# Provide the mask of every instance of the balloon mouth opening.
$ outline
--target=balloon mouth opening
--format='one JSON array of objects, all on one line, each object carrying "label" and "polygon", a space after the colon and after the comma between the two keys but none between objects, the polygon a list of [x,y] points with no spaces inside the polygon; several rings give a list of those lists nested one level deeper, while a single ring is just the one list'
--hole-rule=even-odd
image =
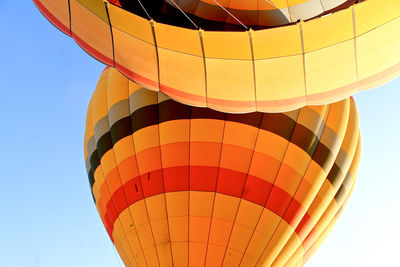
[{"label": "balloon mouth opening", "polygon": [[[296,6],[281,8],[269,0],[259,0],[257,6],[252,10],[250,6],[246,6],[246,9],[237,9],[227,6],[222,5],[220,0],[213,0],[211,4],[201,0],[190,0],[183,3],[176,0],[157,0],[153,1],[135,0],[106,0],[111,4],[118,6],[127,11],[144,18],[165,24],[190,29],[202,29],[208,31],[246,31],[250,29],[257,30],[272,28],[296,24],[302,21],[307,21],[334,13],[348,8],[366,0],[347,0],[339,4],[328,7],[322,7],[319,11],[315,10],[311,11],[311,6],[308,15],[296,11]],[[306,9],[303,7],[299,9]]]}]

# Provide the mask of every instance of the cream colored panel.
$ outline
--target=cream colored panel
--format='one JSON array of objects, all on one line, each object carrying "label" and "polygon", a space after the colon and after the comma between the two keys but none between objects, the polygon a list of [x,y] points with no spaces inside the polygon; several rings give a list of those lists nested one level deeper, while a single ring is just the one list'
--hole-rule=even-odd
[{"label": "cream colored panel", "polygon": [[320,14],[324,12],[324,10],[321,4],[320,0],[310,0],[303,3],[297,5],[293,5],[294,0],[288,0],[289,9],[289,13],[291,16],[291,21],[295,21],[299,19],[305,20],[311,18]]},{"label": "cream colored panel", "polygon": [[400,47],[400,18],[398,18],[390,22],[361,36],[357,37],[356,41],[357,45],[357,54],[360,79],[363,79],[385,70],[399,63]]},{"label": "cream colored panel", "polygon": [[[207,90],[209,98],[238,101],[237,100],[252,102],[254,106],[255,99],[254,78],[252,61],[248,60],[238,60],[216,59],[206,58],[207,78]],[[209,102],[211,108],[214,103]]]},{"label": "cream colored panel", "polygon": [[354,41],[352,40],[346,42],[305,54],[306,72],[307,95],[310,95],[324,92],[345,86],[357,80],[355,56]]},{"label": "cream colored panel", "polygon": [[322,5],[325,11],[333,9],[346,2],[348,0],[321,0]]},{"label": "cream colored panel", "polygon": [[305,94],[305,88],[303,64],[303,55],[293,55],[295,56],[281,57],[272,59],[258,60],[255,61],[256,78],[257,98],[258,101],[269,100],[278,100],[299,97],[303,97]]}]

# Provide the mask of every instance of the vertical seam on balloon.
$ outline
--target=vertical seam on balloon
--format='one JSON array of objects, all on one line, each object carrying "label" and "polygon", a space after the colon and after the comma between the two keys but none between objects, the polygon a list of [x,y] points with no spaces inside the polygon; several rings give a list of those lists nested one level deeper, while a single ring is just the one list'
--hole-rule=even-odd
[{"label": "vertical seam on balloon", "polygon": [[72,15],[71,11],[70,0],[68,0],[68,4],[69,20],[69,31],[71,38],[72,36],[72,22],[71,24],[72,19]]},{"label": "vertical seam on balloon", "polygon": [[[107,192],[108,191],[110,195],[110,199],[112,203],[115,210],[117,210],[113,198],[112,200],[112,196],[108,183],[104,174],[103,166],[100,164],[101,171],[103,179],[104,179],[104,183],[107,188]],[[121,222],[120,221],[120,220],[117,216],[116,220],[120,225],[124,235],[126,236],[126,234]],[[114,225],[112,225],[112,230],[110,239],[112,236],[114,232]],[[94,125],[94,121],[92,118],[92,122],[93,128],[94,130],[95,123]],[[129,244],[129,248],[131,251],[131,252],[133,256],[133,252]],[[95,153],[98,153],[98,150],[96,150]],[[116,230],[115,233],[117,235],[118,235]],[[99,158],[101,157],[98,154]],[[95,133],[94,131],[94,135],[95,137]],[[122,247],[123,249],[125,248],[123,247]],[[115,222],[114,223],[115,225]]]},{"label": "vertical seam on balloon", "polygon": [[[292,198],[284,214],[285,215],[288,209],[295,198],[294,197],[296,194],[301,184],[304,179],[304,175],[303,177],[297,188],[295,193]],[[329,109],[327,113],[322,117],[324,125],[324,130],[326,126],[326,119],[328,118],[330,109],[330,105],[329,104]],[[299,248],[296,248],[292,254],[285,263],[286,265],[287,263],[297,250]],[[312,159],[312,156],[311,159],[305,172],[305,175],[311,163]],[[296,234],[296,233],[295,229],[292,234],[290,236],[288,240],[290,240],[290,238]],[[281,250],[278,255],[277,258],[282,252],[282,250]],[[323,134],[323,130],[321,133],[321,137]],[[306,214],[309,207],[306,210],[305,214]],[[285,243],[285,246],[281,249],[284,249],[286,245]],[[322,187],[322,183],[321,186],[319,189]],[[304,215],[303,216],[304,218]],[[301,220],[300,221],[301,223]]]},{"label": "vertical seam on balloon", "polygon": [[[104,183],[110,195],[111,195],[108,185],[104,177],[103,171],[101,168],[103,179],[104,179]],[[111,234],[111,236],[109,235],[110,238],[113,244],[113,246],[115,246],[114,243],[115,241],[113,237],[112,236],[113,232],[114,232],[114,226],[111,227],[113,227],[113,231],[108,234]],[[104,215],[106,217],[110,219],[111,222],[110,214],[109,214],[105,212]],[[125,233],[124,229],[123,229],[121,224],[119,218],[116,219],[121,226],[122,231]],[[106,224],[101,214],[100,215],[104,225],[106,226]],[[117,231],[115,231],[115,235],[116,235],[119,240],[120,238],[118,234]],[[114,201],[110,198],[112,205],[115,207]],[[98,151],[97,149],[92,153],[97,153],[98,155]],[[94,124],[93,120],[90,121],[92,121],[92,125],[94,129]],[[122,246],[120,247],[124,250],[126,249]],[[90,105],[89,108],[92,108],[92,105]],[[97,204],[95,201],[96,206],[97,208]],[[102,167],[100,166],[99,166],[100,168]]]},{"label": "vertical seam on balloon", "polygon": [[[357,140],[357,144],[355,146],[354,153],[351,158],[351,162],[352,161],[349,166],[346,173],[343,173],[344,178],[341,184],[335,192],[335,194],[332,198],[328,206],[327,206],[328,208],[335,199],[335,196],[340,187],[343,183],[345,180],[348,173],[349,173],[353,162],[356,154],[357,152],[358,142]],[[310,234],[318,224],[319,223],[321,218],[323,217],[326,212],[326,210],[325,210],[318,219],[315,224],[311,230],[307,235],[307,237],[303,240],[302,241],[301,246],[303,246],[304,251],[308,251],[309,249],[306,250],[303,245],[304,241]],[[351,107],[350,105],[349,114],[349,119],[351,115],[352,116],[350,111]],[[342,144],[346,136],[347,132],[346,132],[344,138],[343,136]],[[349,123],[349,120],[347,124],[346,131],[347,131]],[[341,148],[338,153],[339,154],[341,150]],[[335,163],[337,158],[337,156],[335,159]],[[357,134],[355,131],[354,134]],[[318,192],[317,195],[319,192],[318,190]],[[354,114],[353,116],[355,116]],[[359,134],[358,135],[359,137]],[[328,174],[329,176],[329,173]]]},{"label": "vertical seam on balloon", "polygon": [[[143,197],[143,202],[146,212],[147,217],[151,231],[151,235],[152,237],[155,250],[156,250],[154,235],[152,228],[150,219],[146,202],[146,197],[145,197],[142,183],[140,177],[141,176],[136,151],[134,136],[133,135],[134,133],[131,134],[131,135],[133,146],[133,156],[135,156],[135,161],[139,179],[138,180],[142,189]],[[128,98],[129,110],[129,114],[134,114],[132,113],[130,109],[131,105],[131,99],[129,93],[129,81],[128,84]],[[143,249],[143,255],[146,265],[149,266],[147,260]],[[140,240],[139,233],[138,235],[138,239]],[[132,128],[132,121],[131,123],[131,130]],[[132,118],[131,115],[130,116],[130,118]]]},{"label": "vertical seam on balloon", "polygon": [[322,2],[322,0],[319,0],[321,7],[323,11],[323,13],[326,11]]},{"label": "vertical seam on balloon", "polygon": [[104,2],[107,16],[108,20],[108,24],[109,24],[111,40],[112,49],[113,63],[114,68],[116,64],[115,63],[115,49],[114,42],[113,31],[110,18],[109,13],[108,6],[108,2],[106,1]]},{"label": "vertical seam on balloon", "polygon": [[352,182],[351,186],[348,191],[346,197],[339,208],[336,214],[335,213],[335,217],[340,216],[342,212],[345,205],[347,205],[347,201],[348,202],[353,191],[356,183],[357,181],[357,175],[352,173],[351,171],[354,163],[357,165],[359,164],[359,157],[358,155],[356,159],[356,155],[360,153],[360,139],[358,139],[353,159],[352,160],[351,166],[350,166],[346,176],[349,175],[352,177]]},{"label": "vertical seam on balloon", "polygon": [[189,133],[188,144],[189,148],[188,155],[188,189],[187,187],[188,195],[188,214],[187,218],[188,232],[187,243],[188,241],[188,265],[186,266],[190,266],[190,191],[191,193],[190,184],[190,179],[191,175],[190,168],[191,170],[190,158],[191,148],[190,150],[191,144],[191,131],[192,115],[193,106],[188,106],[190,107],[189,126]]},{"label": "vertical seam on balloon", "polygon": [[286,0],[286,6],[289,18],[288,17],[289,22],[293,22],[295,21],[292,21],[292,17],[293,18],[291,14],[290,7],[288,1],[289,0]]},{"label": "vertical seam on balloon", "polygon": [[[270,190],[266,199],[263,206],[263,209],[258,217],[257,222],[250,237],[249,241],[248,241],[245,249],[241,259],[239,265],[241,264],[251,241],[253,237],[259,222],[261,218],[263,213],[266,208],[265,206],[268,201],[270,195],[272,191],[276,178],[279,173],[280,168],[282,165],[284,157],[283,157],[279,168],[277,172],[273,183],[272,184],[271,190]],[[296,120],[296,123],[293,128],[290,139],[289,140],[291,140],[291,138],[292,138],[299,114],[299,112],[298,112]],[[290,141],[288,141],[288,143],[285,150],[285,155],[289,145]],[[257,264],[259,260],[259,258],[256,263]],[[262,255],[261,253],[260,258]]]},{"label": "vertical seam on balloon", "polygon": [[158,83],[158,87],[159,91],[161,91],[160,74],[160,63],[158,47],[156,38],[155,29],[154,20],[150,19],[152,20],[149,20],[150,25],[152,30],[152,33],[154,41],[155,50],[156,54],[157,66],[157,71]]},{"label": "vertical seam on balloon", "polygon": [[[315,250],[315,245],[317,245],[318,241],[323,241],[324,234],[326,238],[327,234],[326,231],[330,231],[333,227],[337,220],[337,216],[340,216],[339,212],[343,209],[346,204],[345,201],[341,204],[343,205],[338,205],[338,207],[335,213],[324,228],[322,229],[315,241],[310,247],[307,251],[305,251],[303,258],[303,262],[305,262],[315,253],[316,249]],[[346,197],[347,202],[350,198],[350,195],[352,194],[350,194],[346,196]],[[330,228],[329,228],[332,223],[333,223],[332,227]],[[330,202],[329,207],[331,204]]]},{"label": "vertical seam on balloon", "polygon": [[[334,201],[336,202],[339,207],[339,205],[335,198],[336,193],[332,198],[329,203],[326,207],[323,212],[320,216],[316,221],[312,228],[304,239],[305,240],[301,240],[301,243],[298,249],[302,248],[304,252],[302,259],[303,261],[307,261],[307,254],[313,246],[314,244],[318,239],[320,235],[326,228],[321,228],[320,226],[321,218],[323,218],[326,214],[326,212]],[[317,236],[312,244],[307,248],[304,246],[304,242],[310,235],[310,234],[314,232],[317,226],[321,229],[322,229],[318,236]],[[349,166],[348,170],[344,175],[345,178],[349,172],[351,166]],[[333,214],[332,219],[334,216]],[[353,158],[352,161],[353,163]],[[339,186],[338,189],[340,188]]]},{"label": "vertical seam on balloon", "polygon": [[[300,109],[297,115],[296,123],[293,129],[290,140],[289,140],[283,157],[279,168],[277,172],[269,195],[268,196],[264,206],[267,205],[269,198],[274,187],[281,170],[283,163],[287,155],[288,149],[290,145],[293,137],[293,135],[296,129],[297,125],[299,125],[298,121],[300,116],[301,110],[302,109]],[[263,250],[263,251],[257,261],[257,264],[263,256],[265,251],[270,243],[283,218],[279,215],[278,215],[281,219],[267,243]],[[257,224],[258,226],[258,221]]]},{"label": "vertical seam on balloon", "polygon": [[299,22],[301,23],[298,23],[300,31],[300,36],[302,49],[303,67],[303,75],[304,81],[305,99],[306,99],[308,95],[307,94],[307,84],[306,69],[306,65],[305,50],[304,39],[303,26],[303,22]]},{"label": "vertical seam on balloon", "polygon": [[[134,223],[133,216],[129,207],[130,207],[126,194],[125,190],[123,186],[124,185],[122,181],[120,172],[114,150],[114,146],[111,135],[110,135],[112,145],[113,145],[112,149],[113,157],[115,162],[116,168],[121,186],[122,191],[124,196],[124,198],[127,204],[127,208],[129,212],[132,222],[133,225]],[[108,98],[108,93],[111,89],[109,85],[110,81],[111,72],[110,72],[107,78],[108,78],[107,93],[106,101],[108,124],[108,130],[111,134],[110,119],[108,111],[109,111]],[[136,236],[137,236],[143,255],[144,255],[144,251],[135,227]],[[132,257],[133,255],[135,262],[136,260],[134,254],[132,250]],[[128,89],[129,87],[129,82],[125,81],[128,83]],[[128,241],[128,243],[130,247],[130,243]]]},{"label": "vertical seam on balloon", "polygon": [[[117,233],[117,231],[115,231],[116,236],[117,236],[117,240],[120,241],[118,245],[121,247],[122,251],[125,255],[125,256],[128,261],[129,264],[130,262],[129,257],[126,256],[128,255],[125,248],[122,244],[122,240],[118,234]],[[112,248],[113,246],[114,251],[117,250],[115,246],[116,241],[115,239],[112,243]],[[117,262],[119,262],[117,254],[116,256]],[[118,223],[121,225],[120,221],[118,219]],[[110,215],[107,216],[110,218]],[[122,226],[121,227],[122,229]],[[124,233],[125,235],[125,232]]]},{"label": "vertical seam on balloon", "polygon": [[[347,203],[346,203],[350,198],[352,190],[354,187],[356,181],[356,177],[354,177],[351,189],[347,192],[346,198],[344,200],[341,204],[337,203],[337,209],[335,213],[332,217],[328,224],[323,228],[321,228],[319,235],[315,238],[315,242],[306,250],[304,250],[304,255],[302,259],[304,263],[305,262],[314,254],[313,251],[311,251],[314,246],[323,235],[325,231],[329,228],[329,226],[332,222],[333,221],[339,219],[336,217],[341,215],[339,214],[343,209]],[[329,202],[328,208],[329,208],[335,199],[334,197],[330,203]],[[346,173],[346,177],[350,172],[351,166],[350,166],[348,172]],[[317,223],[315,226],[314,226],[313,231],[320,221],[319,219]],[[321,217],[321,218],[326,214],[326,210]],[[354,158],[353,157],[351,165],[353,164],[354,160]]]},{"label": "vertical seam on balloon", "polygon": [[[326,173],[324,181],[323,180],[316,194],[315,195],[314,199],[318,196],[318,194],[320,191],[325,181],[326,180],[329,173],[330,172]],[[329,105],[329,109],[328,114],[326,117],[326,120],[329,117],[331,109],[331,105]],[[305,214],[308,214],[308,211],[311,206],[313,202],[315,200],[313,200],[309,207],[306,210]],[[300,244],[300,246],[296,248],[296,249],[292,255],[293,256],[296,251],[301,247],[302,247],[302,244]],[[326,125],[326,121],[325,120],[325,124],[323,132],[321,134],[321,138],[325,129]],[[288,240],[296,233],[294,231],[291,236],[290,236]],[[301,259],[303,258],[305,254],[305,249],[304,252],[301,258]],[[298,187],[296,191],[297,193],[298,189]],[[289,261],[291,257],[287,260]],[[291,200],[290,204],[292,202]],[[301,222],[302,221],[298,222],[301,223]],[[312,161],[312,156],[311,159]],[[334,163],[333,161],[333,163],[332,166]],[[293,197],[292,200],[294,199]],[[316,221],[315,224],[317,223]],[[297,224],[296,227],[298,226]],[[285,212],[286,214],[286,211]],[[303,217],[304,219],[304,216]]]},{"label": "vertical seam on balloon", "polygon": [[[225,260],[226,254],[231,238],[233,230],[236,224],[236,222],[240,207],[241,204],[243,199],[243,195],[245,191],[246,185],[253,160],[256,147],[258,140],[259,134],[261,130],[262,123],[264,118],[264,113],[261,113],[260,121],[256,137],[253,148],[251,157],[249,163],[248,169],[247,170],[246,177],[244,182],[242,191],[240,196],[238,205],[235,216],[233,222],[233,223],[225,249],[222,266]],[[243,253],[244,255],[244,250]]]},{"label": "vertical seam on balloon", "polygon": [[[272,238],[275,234],[276,230],[277,230],[284,219],[283,219],[287,212],[290,206],[295,198],[296,194],[298,191],[304,179],[306,173],[309,168],[311,163],[313,160],[313,156],[315,155],[316,149],[315,149],[312,156],[310,156],[310,160],[307,165],[307,168],[306,168],[301,180],[298,185],[288,205],[279,222],[278,226],[275,230],[272,236]],[[321,123],[317,132],[323,127],[320,137],[316,136],[318,139],[318,144],[319,144],[324,132],[326,128],[326,122],[322,116],[321,119],[322,117]],[[293,232],[292,233],[286,241],[287,242],[295,233],[296,235],[296,229],[297,225],[293,228]],[[331,105],[328,105],[328,110],[324,112],[328,113],[327,114],[326,118],[328,118],[330,114],[331,109]],[[276,258],[274,259],[273,264],[278,258],[281,253],[285,246],[284,246],[278,254]],[[306,214],[309,207],[305,210],[305,214]],[[322,188],[322,184],[321,182],[321,186]]]},{"label": "vertical seam on balloon", "polygon": [[[157,93],[157,99],[158,105],[157,103],[158,121],[157,127],[158,131],[159,150],[160,158],[160,166],[162,171],[161,172],[163,184],[163,186],[164,194],[163,192],[164,198],[164,202],[166,214],[166,218],[168,230],[169,240],[172,265],[175,266],[174,260],[174,256],[172,250],[172,245],[170,229],[168,212],[168,208],[166,198],[165,186],[164,175],[163,162],[162,157],[162,153],[161,151],[162,149],[160,137],[160,104],[159,99],[160,93]],[[161,266],[160,263],[159,261],[159,265]]]},{"label": "vertical seam on balloon", "polygon": [[255,59],[254,55],[253,38],[253,31],[251,28],[248,32],[249,39],[251,52],[252,62],[253,74],[254,90],[255,104],[255,108],[256,112],[258,110],[257,105],[257,93],[256,76],[256,72]]},{"label": "vertical seam on balloon", "polygon": [[227,117],[227,113],[224,113],[225,118],[224,120],[224,124],[221,141],[220,153],[218,162],[215,186],[214,193],[213,201],[212,206],[211,212],[209,229],[207,241],[206,246],[206,250],[204,258],[204,267],[206,266],[208,250],[210,237],[212,225],[214,210],[215,202],[217,191],[218,179],[220,168],[221,159],[222,155],[223,144],[225,132]]},{"label": "vertical seam on balloon", "polygon": [[356,20],[355,7],[353,4],[352,9],[352,19],[353,25],[354,43],[354,50],[356,73],[357,81],[359,81],[359,69],[358,58],[357,53],[358,55],[357,46],[357,37],[356,24]]},{"label": "vertical seam on balloon", "polygon": [[[129,205],[126,196],[125,191],[123,188],[123,186],[117,162],[114,151],[114,147],[113,147],[110,149],[113,154],[113,158],[115,163],[118,176],[121,186],[124,197],[125,200],[127,204],[127,208],[129,209]],[[106,97],[106,101],[105,105],[107,110],[107,119],[108,131],[110,132],[111,129],[110,128],[109,115],[108,110],[109,112],[108,105],[108,94],[110,78],[110,72],[107,76],[107,84],[106,93],[107,93]],[[128,240],[129,251],[130,250],[134,261],[137,263],[136,259],[135,258],[134,253]],[[103,174],[105,180],[106,182],[106,178],[102,164],[100,164],[102,168]],[[110,190],[109,189],[111,199],[112,199],[112,195]],[[121,225],[121,228],[123,228],[122,223],[119,221]],[[110,134],[111,143],[112,143],[112,139]],[[129,254],[127,254],[128,260],[129,258]],[[131,216],[131,217],[133,221],[132,214]],[[118,216],[120,215],[119,213]]]},{"label": "vertical seam on balloon", "polygon": [[208,86],[207,71],[206,60],[204,44],[203,35],[203,30],[199,29],[201,30],[198,30],[200,41],[202,53],[203,62],[204,66],[204,70],[205,86],[205,93],[206,107],[208,107]]}]

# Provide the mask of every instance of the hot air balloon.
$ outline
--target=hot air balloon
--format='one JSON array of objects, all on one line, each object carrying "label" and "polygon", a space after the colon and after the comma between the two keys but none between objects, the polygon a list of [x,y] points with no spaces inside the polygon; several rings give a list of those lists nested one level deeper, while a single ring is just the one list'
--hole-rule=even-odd
[{"label": "hot air balloon", "polygon": [[109,235],[126,266],[301,266],[314,252],[332,227],[350,195],[354,184],[360,156],[360,142],[357,109],[352,97],[330,105],[310,106],[284,113],[265,113],[229,114],[202,107],[193,107],[177,102],[161,92],[147,90],[130,81],[115,69],[107,67],[102,74],[88,107],[85,137],[85,158],[91,189],[97,209]]},{"label": "hot air balloon", "polygon": [[33,0],[44,15],[61,30],[72,37],[86,52],[107,65],[115,67],[128,78],[147,88],[164,93],[176,100],[193,106],[206,107],[225,112],[242,113],[255,111],[270,112],[283,112],[309,105],[319,105],[341,100],[358,91],[378,86],[396,77],[400,72],[400,2],[396,0],[345,1],[341,0],[292,0],[288,1],[268,0],[229,1],[221,0],[168,0],[162,1],[120,0]]}]

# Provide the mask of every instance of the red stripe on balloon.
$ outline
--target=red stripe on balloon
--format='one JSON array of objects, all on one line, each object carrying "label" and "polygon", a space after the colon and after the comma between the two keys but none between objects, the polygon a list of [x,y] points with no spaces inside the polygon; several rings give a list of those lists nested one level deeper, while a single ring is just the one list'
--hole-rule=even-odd
[{"label": "red stripe on balloon", "polygon": [[264,207],[270,210],[279,216],[295,229],[297,233],[301,233],[304,226],[313,223],[310,217],[303,206],[287,192],[271,183],[257,177],[243,173],[218,167],[200,166],[178,166],[154,171],[141,175],[130,180],[112,194],[111,199],[106,205],[105,218],[107,231],[112,233],[115,222],[120,214],[127,208],[138,201],[153,196],[171,192],[184,191],[192,191],[215,192],[231,196],[245,199],[253,203]]},{"label": "red stripe on balloon", "polygon": [[160,87],[159,86],[158,82],[151,80],[140,75],[134,72],[122,65],[117,62],[116,61],[115,67],[125,76],[129,79],[141,85],[146,88],[151,89],[157,89]]},{"label": "red stripe on balloon", "polygon": [[113,59],[111,59],[103,54],[87,43],[76,34],[73,32],[70,33],[72,34],[71,36],[81,48],[85,51],[90,55],[101,62],[106,64],[110,66],[114,66],[114,62]]}]

